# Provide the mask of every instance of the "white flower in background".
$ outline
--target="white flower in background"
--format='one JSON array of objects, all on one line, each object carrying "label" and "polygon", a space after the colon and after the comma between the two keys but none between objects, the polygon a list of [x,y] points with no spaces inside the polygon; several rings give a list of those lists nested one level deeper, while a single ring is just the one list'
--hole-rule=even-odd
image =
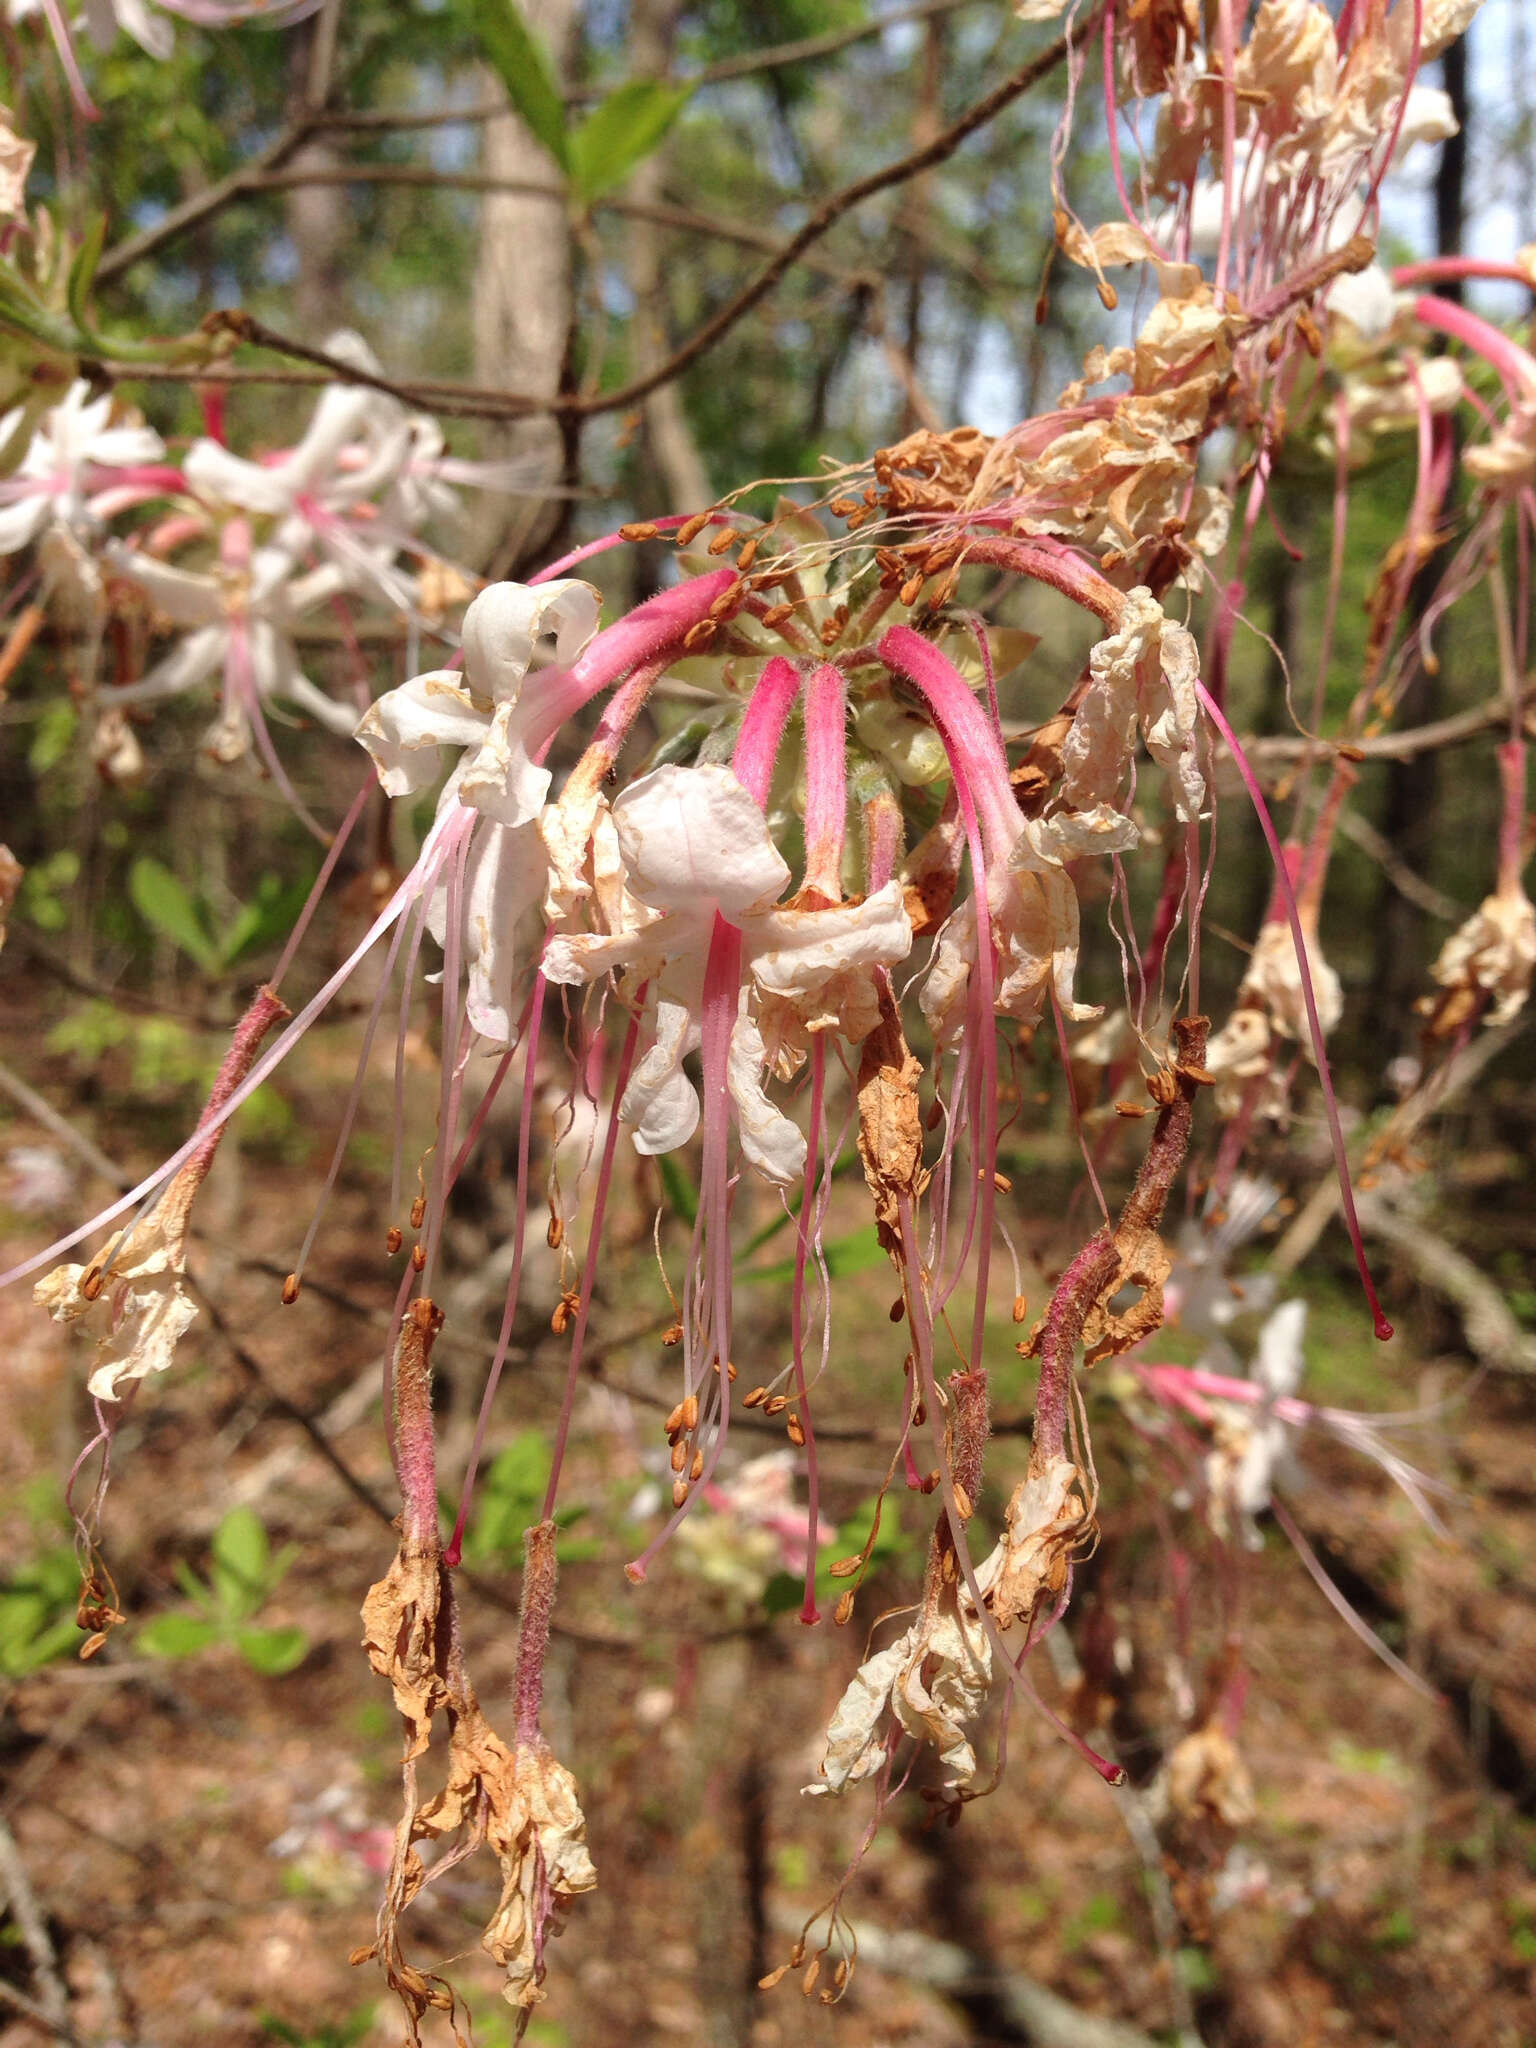
[{"label": "white flower in background", "polygon": [[[511,1039],[516,926],[543,894],[549,866],[536,824],[551,781],[550,770],[533,764],[523,742],[528,710],[521,689],[542,643],[553,642],[553,659],[562,668],[575,661],[597,631],[601,600],[592,585],[568,579],[533,587],[501,582],[482,592],[466,610],[463,625],[464,670],[426,672],[376,700],[356,726],[356,736],[375,762],[381,785],[389,796],[417,795],[438,779],[442,747],[460,749],[460,758],[438,801],[437,816],[462,803],[485,819],[470,845],[464,881],[463,919],[470,1023],[479,1034],[502,1045]],[[440,885],[429,911],[429,929],[441,945],[447,931],[447,888]]]},{"label": "white flower in background", "polygon": [[215,675],[223,679],[223,705],[206,744],[218,759],[228,762],[242,757],[250,742],[253,716],[273,698],[289,701],[335,733],[350,733],[356,724],[356,709],[331,699],[305,675],[291,635],[304,616],[344,587],[344,576],[331,564],[295,577],[291,558],[282,550],[258,547],[243,561],[227,561],[208,574],[193,573],[113,542],[103,551],[109,569],[139,585],[160,613],[191,631],[138,682],[111,692],[113,708],[157,700],[191,689]]},{"label": "white flower in background", "polygon": [[[15,474],[0,480],[0,556],[17,553],[58,522],[78,533],[90,530],[115,511],[164,492],[164,476],[136,483],[131,471],[164,462],[165,447],[157,433],[142,425],[110,425],[114,399],[108,394],[93,398],[82,379],[46,414]],[[0,419],[0,445],[4,444],[22,416],[20,408]]]},{"label": "white flower in background", "polygon": [[1291,1430],[1276,1414],[1274,1404],[1295,1394],[1305,1368],[1304,1337],[1308,1304],[1293,1298],[1273,1309],[1260,1330],[1257,1350],[1248,1377],[1262,1392],[1261,1400],[1251,1403],[1212,1401],[1215,1443],[1205,1462],[1211,1524],[1222,1539],[1237,1525],[1249,1550],[1263,1547],[1255,1518],[1269,1507],[1275,1478],[1287,1451]]},{"label": "white flower in background", "polygon": [[[299,561],[319,551],[345,571],[350,584],[404,610],[414,607],[412,583],[393,564],[403,535],[381,529],[373,501],[396,485],[410,458],[418,426],[394,399],[366,387],[342,383],[324,389],[304,436],[290,451],[270,461],[252,461],[207,438],[195,442],[184,462],[186,482],[209,506],[233,508],[277,521],[270,541]],[[379,363],[361,337],[344,330],[327,339],[326,351],[362,370],[377,374]]]},{"label": "white flower in background", "polygon": [[[782,1186],[797,1179],[804,1166],[806,1139],[766,1097],[761,1080],[769,1057],[753,996],[817,1008],[819,998],[840,975],[865,976],[906,956],[912,935],[898,883],[891,882],[863,903],[804,912],[778,902],[791,879],[759,806],[730,769],[714,764],[695,767],[663,766],[630,786],[612,807],[632,921],[613,931],[555,935],[545,950],[544,971],[553,982],[579,985],[621,968],[649,988],[649,1042],[619,1108],[642,1154],[666,1153],[689,1141],[698,1125],[701,1104],[682,1063],[698,1047],[706,965],[719,918],[743,933],[741,981],[731,1038],[727,1081],[745,1158],[761,1175]],[[833,1028],[870,1029],[874,1013],[851,999]]]}]

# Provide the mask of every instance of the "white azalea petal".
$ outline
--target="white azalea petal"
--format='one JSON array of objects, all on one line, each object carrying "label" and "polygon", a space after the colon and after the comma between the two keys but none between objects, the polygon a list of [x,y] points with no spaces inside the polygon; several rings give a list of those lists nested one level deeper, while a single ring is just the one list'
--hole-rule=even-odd
[{"label": "white azalea petal", "polygon": [[194,493],[211,503],[232,505],[260,513],[281,515],[289,509],[294,494],[280,469],[241,458],[213,440],[201,439],[188,451],[182,470]]},{"label": "white azalea petal", "polygon": [[655,1039],[633,1073],[619,1108],[621,1120],[632,1125],[635,1150],[648,1156],[675,1150],[690,1140],[699,1123],[700,1105],[696,1091],[682,1069],[682,1060],[697,1038],[686,1007],[663,998],[657,1001]]},{"label": "white azalea petal", "polygon": [[483,697],[516,699],[540,638],[554,635],[556,661],[563,666],[576,659],[596,632],[600,613],[600,594],[590,585],[577,580],[558,580],[536,587],[507,582],[490,585],[473,600],[464,616],[462,634],[466,673],[474,690]]},{"label": "white azalea petal", "polygon": [[768,1059],[762,1034],[754,1019],[742,1012],[732,1031],[727,1064],[727,1084],[735,1109],[743,1157],[754,1170],[774,1185],[791,1186],[803,1177],[807,1148],[805,1135],[768,1099],[761,1080]]},{"label": "white azalea petal", "polygon": [[391,796],[414,794],[434,782],[440,771],[439,746],[474,746],[484,737],[489,720],[475,707],[461,675],[453,671],[437,671],[421,675],[376,700],[358,722],[354,735],[374,759],[382,788]]},{"label": "white azalea petal", "polygon": [[762,809],[730,770],[718,765],[687,767],[669,764],[633,783],[612,807],[631,889],[642,900],[661,910],[694,910],[712,904],[730,921],[739,921],[745,911],[766,907],[781,895],[790,878],[789,869],[772,842]]},{"label": "white azalea petal", "polygon": [[518,708],[513,701],[501,700],[481,742],[466,762],[460,786],[460,800],[505,826],[520,826],[537,818],[551,783],[551,771],[532,763],[514,726]]}]

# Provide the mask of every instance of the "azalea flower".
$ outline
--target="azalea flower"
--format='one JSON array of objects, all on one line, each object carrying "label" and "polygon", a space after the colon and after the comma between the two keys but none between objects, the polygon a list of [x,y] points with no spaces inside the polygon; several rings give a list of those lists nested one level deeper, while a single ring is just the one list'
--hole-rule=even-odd
[{"label": "azalea flower", "polygon": [[[92,398],[88,384],[78,379],[43,419],[14,475],[0,480],[0,556],[17,553],[57,522],[80,536],[92,537],[107,517],[163,493],[176,473],[150,467],[164,462],[165,449],[159,435],[144,425],[109,425],[114,403],[110,393]],[[0,420],[0,446],[7,442],[23,415],[19,407]]]},{"label": "azalea flower", "polygon": [[109,568],[141,587],[160,614],[191,631],[138,682],[112,691],[113,707],[154,701],[189,690],[216,674],[222,678],[222,708],[204,743],[216,759],[228,763],[244,757],[254,730],[263,737],[262,707],[275,698],[289,701],[334,733],[350,733],[356,724],[356,709],[337,703],[305,675],[292,636],[301,620],[344,587],[345,576],[332,564],[296,576],[291,555],[272,547],[251,548],[248,530],[240,523],[226,529],[220,565],[207,574],[184,569],[113,541],[102,552]]},{"label": "azalea flower", "polygon": [[[464,670],[427,672],[375,701],[356,728],[356,736],[374,760],[382,787],[391,796],[415,795],[438,779],[442,748],[460,748],[460,758],[438,800],[438,817],[462,804],[482,819],[471,841],[463,883],[463,939],[469,974],[467,1005],[472,1028],[494,1043],[508,1044],[514,1032],[515,928],[544,892],[547,864],[535,823],[550,785],[550,771],[530,760],[525,741],[529,707],[521,692],[541,643],[552,640],[555,665],[565,669],[579,657],[597,630],[600,600],[594,588],[580,581],[555,581],[533,588],[507,583],[491,586],[471,602],[463,621]],[[445,882],[434,895],[427,924],[440,945],[447,937],[448,891]]]},{"label": "azalea flower", "polygon": [[[807,1141],[793,1123],[769,1102],[761,1082],[768,1057],[754,996],[815,1010],[831,983],[843,976],[864,977],[905,957],[911,942],[910,922],[894,880],[861,904],[809,909],[779,903],[791,877],[756,800],[726,767],[665,765],[631,785],[612,806],[632,924],[614,931],[555,935],[546,948],[542,970],[555,983],[580,984],[620,967],[649,988],[647,1046],[619,1108],[642,1154],[668,1152],[689,1141],[700,1121],[699,1097],[682,1064],[699,1045],[706,965],[718,919],[742,932],[741,981],[730,1038],[728,1084],[746,1159],[764,1178],[789,1186],[803,1171]],[[817,1022],[856,1037],[871,1029],[876,1011],[854,997]]]}]

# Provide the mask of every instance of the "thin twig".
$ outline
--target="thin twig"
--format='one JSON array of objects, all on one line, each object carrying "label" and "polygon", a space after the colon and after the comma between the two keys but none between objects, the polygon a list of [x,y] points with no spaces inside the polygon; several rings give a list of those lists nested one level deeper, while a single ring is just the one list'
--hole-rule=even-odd
[{"label": "thin twig", "polygon": [[[441,415],[516,418],[550,415],[581,418],[630,409],[691,366],[773,291],[789,270],[848,213],[868,199],[946,161],[968,139],[1055,69],[1067,55],[1075,36],[1069,31],[1002,81],[931,142],[829,196],[767,262],[754,279],[653,370],[608,393],[558,393],[547,396],[462,386],[425,386],[376,375],[276,331],[241,310],[217,316],[239,340],[323,369],[338,381],[378,390],[411,406],[428,405]],[[1090,37],[1100,16],[1097,8],[1075,34],[1078,41]],[[119,378],[132,378],[132,366],[109,363],[102,367]],[[263,172],[279,168],[277,161],[261,160],[252,169]]]},{"label": "thin twig", "polygon": [[31,1119],[41,1125],[78,1155],[92,1170],[119,1189],[134,1185],[134,1179],[115,1163],[24,1080],[0,1062],[0,1092],[6,1095]]},{"label": "thin twig", "polygon": [[0,1885],[8,1899],[11,1916],[30,1960],[37,1991],[37,2002],[27,2001],[27,2010],[59,2036],[72,2040],[78,2039],[68,2019],[69,2003],[45,1918],[34,1895],[18,1845],[7,1822],[0,1817]]}]

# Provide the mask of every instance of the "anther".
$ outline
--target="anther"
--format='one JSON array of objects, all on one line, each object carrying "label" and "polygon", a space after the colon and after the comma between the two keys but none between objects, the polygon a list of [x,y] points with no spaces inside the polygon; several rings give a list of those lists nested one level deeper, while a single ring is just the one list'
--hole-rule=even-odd
[{"label": "anther", "polygon": [[1118,1099],[1113,1105],[1115,1114],[1119,1117],[1130,1119],[1140,1119],[1149,1113],[1146,1105]]},{"label": "anther", "polygon": [[798,1447],[803,1447],[806,1441],[804,1427],[797,1413],[791,1411],[786,1417],[785,1425],[787,1434],[792,1444]]},{"label": "anther", "polygon": [[282,1305],[288,1306],[293,1305],[299,1297],[301,1282],[297,1273],[291,1272],[284,1279],[281,1292]]},{"label": "anther", "polygon": [[619,537],[626,542],[635,543],[651,541],[659,536],[659,528],[655,523],[646,521],[622,524],[618,529]]},{"label": "anther", "polygon": [[712,619],[704,619],[689,628],[683,639],[683,646],[688,652],[697,651],[711,645],[717,629]]},{"label": "anther", "polygon": [[680,548],[688,547],[714,516],[712,511],[696,515],[686,521],[677,530],[675,536],[676,545]]},{"label": "anther", "polygon": [[674,1508],[681,1508],[687,1500],[691,1489],[689,1483],[686,1479],[679,1477],[673,1482],[672,1495]]},{"label": "anther", "polygon": [[898,1297],[891,1303],[888,1313],[888,1317],[891,1323],[898,1324],[903,1320],[906,1309],[904,1297]]},{"label": "anther", "polygon": [[1025,1294],[1021,1293],[1015,1296],[1012,1308],[1012,1319],[1015,1324],[1022,1324],[1027,1314],[1027,1298]]},{"label": "anther", "polygon": [[749,1391],[744,1398],[743,1405],[750,1410],[761,1406],[768,1400],[768,1390],[766,1386],[758,1386]]},{"label": "anther", "polygon": [[412,1230],[419,1230],[422,1226],[426,1213],[426,1200],[423,1195],[419,1195],[413,1199],[410,1212],[410,1226]]},{"label": "anther", "polygon": [[836,1604],[833,1614],[834,1626],[845,1626],[854,1612],[855,1596],[853,1589],[849,1589],[843,1593]]},{"label": "anther", "polygon": [[736,565],[743,574],[751,568],[761,545],[761,536],[752,534],[742,545],[736,557]]},{"label": "anther", "polygon": [[388,1227],[386,1235],[386,1247],[387,1255],[393,1256],[399,1253],[403,1245],[403,1234],[398,1226],[393,1224]]},{"label": "anther", "polygon": [[690,1480],[696,1481],[702,1477],[704,1466],[704,1453],[700,1450],[696,1450],[689,1469]]},{"label": "anther", "polygon": [[412,1247],[411,1260],[413,1268],[417,1273],[423,1272],[426,1262],[426,1255],[425,1246],[419,1241]]}]

